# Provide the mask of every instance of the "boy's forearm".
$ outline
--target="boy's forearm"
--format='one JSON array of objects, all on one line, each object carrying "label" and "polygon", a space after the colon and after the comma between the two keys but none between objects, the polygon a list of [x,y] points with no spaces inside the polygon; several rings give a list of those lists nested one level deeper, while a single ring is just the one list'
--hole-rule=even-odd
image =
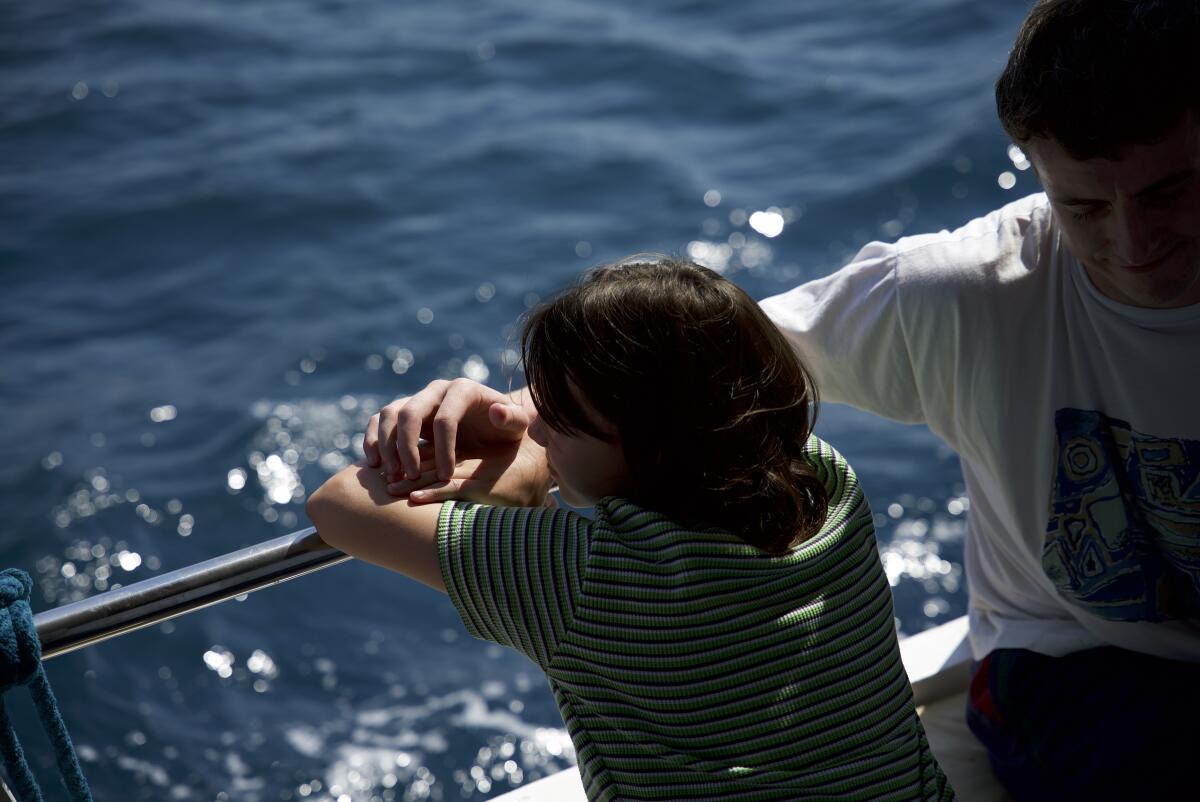
[{"label": "boy's forearm", "polygon": [[306,504],[306,511],[324,542],[357,558],[406,575],[445,593],[438,559],[437,542],[437,522],[442,504],[411,505],[407,498],[398,498],[387,493],[384,479],[378,470],[358,464],[340,471],[314,492]]}]

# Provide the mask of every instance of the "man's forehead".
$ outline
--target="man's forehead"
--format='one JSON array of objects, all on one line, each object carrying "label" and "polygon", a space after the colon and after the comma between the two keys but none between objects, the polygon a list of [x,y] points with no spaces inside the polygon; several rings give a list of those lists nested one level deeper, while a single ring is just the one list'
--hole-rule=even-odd
[{"label": "man's forehead", "polygon": [[1105,199],[1117,194],[1133,196],[1153,190],[1159,185],[1200,170],[1200,115],[1191,112],[1170,128],[1162,139],[1154,143],[1131,145],[1123,149],[1116,160],[1103,157],[1081,160],[1074,157],[1052,138],[1036,137],[1023,145],[1038,177],[1049,195],[1058,202],[1068,203],[1073,200]]}]

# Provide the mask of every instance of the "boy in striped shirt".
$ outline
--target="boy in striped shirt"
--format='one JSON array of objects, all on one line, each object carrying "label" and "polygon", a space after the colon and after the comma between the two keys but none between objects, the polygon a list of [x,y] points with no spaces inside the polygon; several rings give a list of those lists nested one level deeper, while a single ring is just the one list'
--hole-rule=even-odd
[{"label": "boy in striped shirt", "polygon": [[[337,474],[311,498],[307,509],[323,538],[339,549],[446,590],[473,635],[523,651],[545,671],[573,742],[589,800],[947,800],[955,797],[929,749],[899,655],[890,590],[879,561],[869,508],[851,468],[831,447],[810,435],[816,390],[788,343],[745,293],[712,271],[665,257],[639,255],[591,272],[583,282],[535,310],[525,324],[522,346],[534,416],[498,395],[479,409],[501,434],[480,448],[512,463],[497,482],[452,480],[423,488],[437,478],[428,462],[402,479],[359,465]],[[376,465],[384,449],[413,463],[405,431],[429,418],[420,403],[390,405],[371,421],[364,450]],[[569,505],[595,508],[594,518],[544,504],[551,481]]]}]

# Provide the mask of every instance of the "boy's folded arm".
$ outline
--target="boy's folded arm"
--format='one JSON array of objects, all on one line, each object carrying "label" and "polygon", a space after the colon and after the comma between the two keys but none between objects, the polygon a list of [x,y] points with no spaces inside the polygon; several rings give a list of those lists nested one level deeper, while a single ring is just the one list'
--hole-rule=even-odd
[{"label": "boy's folded arm", "polygon": [[306,504],[306,511],[324,542],[357,558],[406,575],[445,593],[438,557],[437,526],[441,503],[411,505],[408,499],[389,495],[381,472],[359,463],[344,469],[332,477],[312,494]]}]

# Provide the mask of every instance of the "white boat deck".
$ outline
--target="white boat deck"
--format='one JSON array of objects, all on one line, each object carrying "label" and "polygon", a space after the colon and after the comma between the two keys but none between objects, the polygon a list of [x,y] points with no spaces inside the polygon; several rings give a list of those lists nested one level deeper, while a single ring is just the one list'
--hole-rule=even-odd
[{"label": "white boat deck", "polygon": [[[1012,802],[992,774],[985,750],[969,730],[965,721],[966,688],[971,657],[967,640],[967,620],[965,616],[900,641],[902,657],[914,691],[914,695],[932,750],[955,790],[960,802]],[[492,798],[495,802],[587,802],[577,769],[571,768],[518,789]]]}]

